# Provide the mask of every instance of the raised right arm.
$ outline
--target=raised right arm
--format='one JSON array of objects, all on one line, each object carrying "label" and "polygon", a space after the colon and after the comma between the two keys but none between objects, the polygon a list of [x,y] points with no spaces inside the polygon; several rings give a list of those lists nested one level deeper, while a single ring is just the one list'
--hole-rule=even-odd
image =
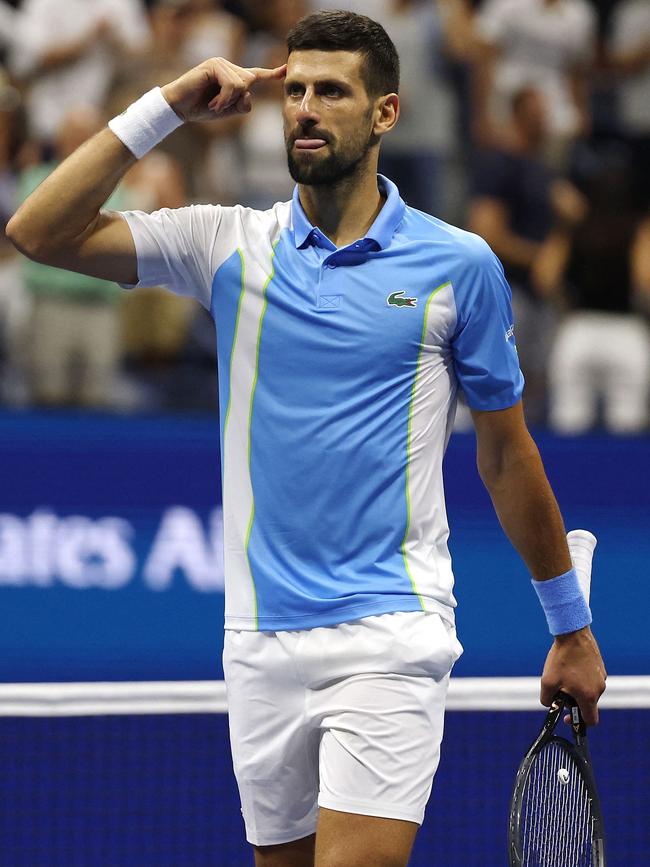
[{"label": "raised right arm", "polygon": [[138,283],[135,245],[128,224],[117,213],[101,211],[103,204],[136,159],[120,140],[107,128],[86,142],[61,164],[25,201],[10,220],[6,229],[7,236],[22,253],[36,261],[122,283]]},{"label": "raised right arm", "polygon": [[[104,129],[67,158],[31,195],[20,207],[7,225],[6,233],[15,246],[28,257],[47,264],[121,283],[134,284],[138,282],[136,250],[129,227],[119,214],[101,210],[103,204],[137,158],[110,129]],[[215,57],[192,69],[162,89],[162,96],[182,121],[207,120],[248,112],[251,107],[250,87],[258,80],[283,78],[285,69],[245,69]]]}]

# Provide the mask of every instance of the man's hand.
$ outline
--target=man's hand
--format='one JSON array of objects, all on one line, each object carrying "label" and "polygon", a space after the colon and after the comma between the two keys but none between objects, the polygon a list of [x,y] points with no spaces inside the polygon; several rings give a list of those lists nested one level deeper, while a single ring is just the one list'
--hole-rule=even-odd
[{"label": "man's hand", "polygon": [[606,672],[598,646],[588,626],[575,632],[556,636],[547,657],[541,681],[541,703],[546,706],[550,706],[556,693],[561,689],[572,696],[578,704],[586,725],[595,725],[598,721],[598,710],[597,703],[605,688]]},{"label": "man's hand", "polygon": [[163,95],[176,114],[184,121],[203,121],[249,113],[252,105],[251,87],[258,81],[277,79],[281,80],[286,75],[286,65],[270,69],[254,67],[246,68],[238,66],[223,58],[211,58],[190,70],[177,79],[161,88]]}]

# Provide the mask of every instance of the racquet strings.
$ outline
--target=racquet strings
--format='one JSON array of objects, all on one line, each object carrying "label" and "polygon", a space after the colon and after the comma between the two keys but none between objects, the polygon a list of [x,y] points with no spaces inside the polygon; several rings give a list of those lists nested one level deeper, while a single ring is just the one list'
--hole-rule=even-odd
[{"label": "racquet strings", "polygon": [[592,849],[593,814],[588,790],[572,754],[555,741],[549,741],[534,758],[523,792],[521,817],[522,867],[589,867],[593,864]]}]

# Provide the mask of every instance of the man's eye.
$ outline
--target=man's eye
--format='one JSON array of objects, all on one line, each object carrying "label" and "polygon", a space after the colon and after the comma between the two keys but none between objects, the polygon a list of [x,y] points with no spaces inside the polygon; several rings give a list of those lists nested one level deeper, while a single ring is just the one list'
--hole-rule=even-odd
[{"label": "man's eye", "polygon": [[286,88],[286,92],[288,96],[299,96],[303,93],[302,88],[298,85],[288,85]]},{"label": "man's eye", "polygon": [[324,94],[329,97],[335,97],[340,96],[342,92],[338,86],[331,85],[333,86],[328,86],[324,88]]}]

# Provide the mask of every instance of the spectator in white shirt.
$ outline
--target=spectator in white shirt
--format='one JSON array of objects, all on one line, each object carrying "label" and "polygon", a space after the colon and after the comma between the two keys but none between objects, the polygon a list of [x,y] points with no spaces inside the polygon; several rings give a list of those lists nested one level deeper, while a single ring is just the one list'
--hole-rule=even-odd
[{"label": "spectator in white shirt", "polygon": [[593,56],[597,21],[595,12],[586,0],[487,0],[476,19],[478,38],[482,45],[476,78],[476,95],[475,118],[477,134],[484,145],[495,139],[513,93],[525,87],[536,87],[543,95],[547,106],[552,140],[559,146],[587,133],[591,127],[586,73]]},{"label": "spectator in white shirt", "polygon": [[51,144],[63,119],[71,109],[81,106],[102,108],[114,73],[122,57],[146,49],[149,39],[149,29],[145,8],[140,0],[25,0],[16,17],[15,37],[9,58],[10,71],[27,85],[27,104],[28,120],[31,134],[44,144]]}]

